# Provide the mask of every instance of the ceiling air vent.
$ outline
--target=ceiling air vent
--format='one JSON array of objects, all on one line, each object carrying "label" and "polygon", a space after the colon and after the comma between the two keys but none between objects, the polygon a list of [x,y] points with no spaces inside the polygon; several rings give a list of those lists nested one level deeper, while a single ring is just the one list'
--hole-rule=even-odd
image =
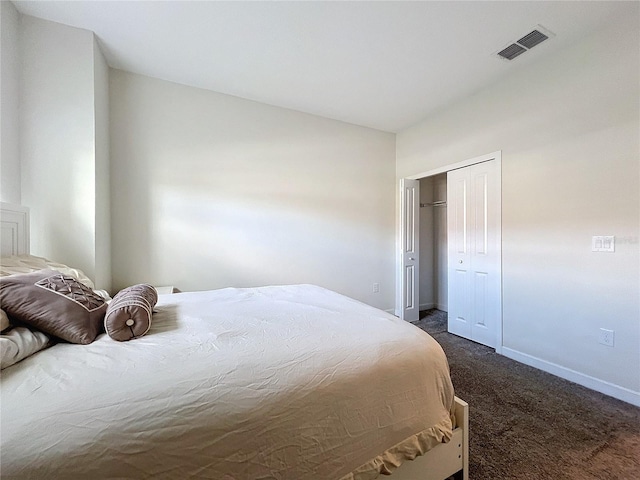
[{"label": "ceiling air vent", "polygon": [[509,45],[494,54],[495,55],[504,60],[512,60],[518,56],[544,41],[555,36],[554,34],[540,25],[537,25],[532,31],[518,40],[509,44]]},{"label": "ceiling air vent", "polygon": [[538,30],[533,30],[532,32],[523,37],[517,41],[517,43],[529,49],[548,39],[549,37],[543,33]]},{"label": "ceiling air vent", "polygon": [[527,51],[527,50],[519,45],[514,43],[510,45],[502,50],[496,54],[508,60],[512,60],[519,55]]}]

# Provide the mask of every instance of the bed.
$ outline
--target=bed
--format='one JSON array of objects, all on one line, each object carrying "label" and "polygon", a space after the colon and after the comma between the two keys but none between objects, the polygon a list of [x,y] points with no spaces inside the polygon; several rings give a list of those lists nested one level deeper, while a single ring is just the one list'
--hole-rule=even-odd
[{"label": "bed", "polygon": [[291,285],[159,295],[150,329],[144,336],[120,343],[103,333],[87,346],[60,342],[1,371],[1,466],[3,478],[172,478],[259,479],[370,479],[389,473],[394,479],[441,480],[455,474],[466,479],[468,406],[454,396],[446,359],[438,343],[423,331],[384,312],[316,285]]}]

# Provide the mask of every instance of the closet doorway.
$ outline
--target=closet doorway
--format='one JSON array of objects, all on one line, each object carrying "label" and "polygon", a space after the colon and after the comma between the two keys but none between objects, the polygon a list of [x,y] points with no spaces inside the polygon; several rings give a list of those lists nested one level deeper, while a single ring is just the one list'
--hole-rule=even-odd
[{"label": "closet doorway", "polygon": [[448,330],[452,333],[495,348],[500,354],[502,341],[501,206],[501,152],[496,152],[401,180],[400,252],[398,286],[399,316],[408,321],[418,321],[420,311],[434,308],[448,313]]},{"label": "closet doorway", "polygon": [[444,312],[448,312],[448,269],[447,260],[448,256],[447,233],[447,173],[440,174],[420,179],[420,224],[419,228],[420,242],[419,297],[420,311],[430,310],[434,308]]}]

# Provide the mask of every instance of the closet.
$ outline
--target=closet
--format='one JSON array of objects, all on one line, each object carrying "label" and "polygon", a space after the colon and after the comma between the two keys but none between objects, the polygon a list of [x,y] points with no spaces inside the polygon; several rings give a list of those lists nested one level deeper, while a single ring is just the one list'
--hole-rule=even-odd
[{"label": "closet", "polygon": [[435,308],[447,312],[449,332],[501,350],[502,335],[501,205],[501,151],[452,165],[444,174],[441,169],[418,180],[403,177],[400,181],[400,244],[398,288],[397,293],[398,317],[411,322],[419,320],[419,312]]},{"label": "closet", "polygon": [[420,256],[419,295],[420,311],[434,308],[443,311],[448,311],[447,290],[448,286],[447,273],[447,173],[436,175],[420,179]]},{"label": "closet", "polygon": [[499,344],[501,317],[500,167],[498,161],[492,160],[420,179],[419,276],[419,299],[420,311],[436,308],[448,313],[448,331],[455,334],[491,347]]}]

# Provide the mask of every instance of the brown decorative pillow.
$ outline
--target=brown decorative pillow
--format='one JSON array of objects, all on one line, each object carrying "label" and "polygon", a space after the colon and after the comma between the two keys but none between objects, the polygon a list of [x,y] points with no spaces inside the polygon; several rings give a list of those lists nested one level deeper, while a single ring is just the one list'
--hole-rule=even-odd
[{"label": "brown decorative pillow", "polygon": [[2,308],[13,318],[45,333],[55,336],[72,343],[87,344],[92,343],[101,329],[101,324],[107,308],[105,301],[88,287],[77,280],[53,270],[42,270],[33,273],[9,276],[0,278],[0,301]]},{"label": "brown decorative pillow", "polygon": [[104,323],[105,329],[109,336],[114,339],[120,341],[125,341],[145,335],[150,328],[153,308],[157,302],[157,292],[153,286],[146,284],[139,284],[124,289],[117,293],[109,305],[105,316]]}]

